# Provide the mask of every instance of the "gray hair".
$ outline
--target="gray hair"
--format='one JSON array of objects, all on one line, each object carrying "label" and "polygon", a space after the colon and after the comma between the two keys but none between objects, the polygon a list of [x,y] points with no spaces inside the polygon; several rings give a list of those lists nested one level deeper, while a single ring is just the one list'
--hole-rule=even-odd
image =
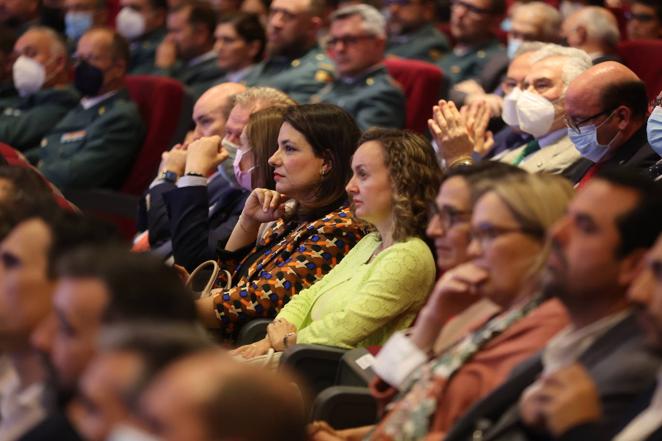
[{"label": "gray hair", "polygon": [[620,40],[620,31],[616,20],[612,13],[605,8],[594,6],[589,6],[581,9],[578,13],[578,24],[585,28],[589,39],[595,41],[599,41],[612,47],[616,47]]},{"label": "gray hair", "polygon": [[558,56],[567,58],[563,65],[563,81],[565,88],[577,77],[592,66],[592,61],[590,57],[585,51],[578,49],[565,47],[555,44],[546,44],[532,56],[532,63],[537,63],[545,59]]},{"label": "gray hair", "polygon": [[547,43],[535,41],[529,42],[523,42],[518,48],[514,54],[513,59],[518,57],[527,53],[538,51],[548,44]]},{"label": "gray hair", "polygon": [[330,20],[331,22],[349,18],[353,16],[360,16],[363,21],[363,31],[379,38],[386,38],[386,24],[383,16],[375,7],[365,4],[358,4],[344,7],[336,11],[331,15]]},{"label": "gray hair", "polygon": [[234,96],[232,107],[238,105],[247,109],[252,109],[252,111],[269,107],[288,107],[296,104],[296,102],[286,94],[283,92],[274,88],[266,87],[252,87]]},{"label": "gray hair", "polygon": [[542,18],[540,22],[542,26],[540,30],[542,39],[545,41],[558,41],[559,30],[561,27],[562,21],[562,17],[558,10],[548,4],[541,1],[534,1],[534,2],[518,5],[513,12],[513,18],[519,11],[524,11]]}]

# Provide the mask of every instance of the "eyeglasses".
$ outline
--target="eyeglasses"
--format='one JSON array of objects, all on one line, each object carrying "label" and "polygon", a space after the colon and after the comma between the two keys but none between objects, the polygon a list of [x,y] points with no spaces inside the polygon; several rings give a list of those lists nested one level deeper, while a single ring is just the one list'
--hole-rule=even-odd
[{"label": "eyeglasses", "polygon": [[447,231],[451,228],[461,223],[464,223],[469,221],[471,215],[471,211],[458,210],[452,207],[446,206],[440,209],[436,204],[432,204],[430,208],[430,216],[438,216],[443,229]]},{"label": "eyeglasses", "polygon": [[598,113],[594,115],[583,119],[579,121],[575,121],[570,117],[566,115],[564,118],[565,123],[568,128],[572,130],[577,134],[581,134],[581,127],[586,123],[590,121],[603,115],[610,114],[612,113],[614,109],[609,110],[605,110]]},{"label": "eyeglasses", "polygon": [[499,237],[509,234],[518,233],[529,235],[542,240],[545,236],[545,232],[539,228],[529,227],[503,227],[492,225],[481,225],[471,229],[471,238],[479,243],[480,247],[484,249],[490,245],[495,240]]},{"label": "eyeglasses", "polygon": [[342,43],[343,46],[351,46],[355,45],[362,40],[375,38],[375,35],[345,35],[347,36],[331,37],[326,41],[326,45],[327,49],[331,49],[335,48],[337,44]]},{"label": "eyeglasses", "polygon": [[642,22],[647,22],[651,21],[655,19],[655,15],[651,14],[640,13],[636,14],[631,12],[632,11],[628,11],[624,13],[624,16],[627,21],[633,21],[631,20]]},{"label": "eyeglasses", "polygon": [[451,4],[452,8],[462,7],[466,9],[470,12],[475,14],[484,15],[490,14],[493,12],[492,9],[486,8],[481,8],[461,0],[453,0]]}]

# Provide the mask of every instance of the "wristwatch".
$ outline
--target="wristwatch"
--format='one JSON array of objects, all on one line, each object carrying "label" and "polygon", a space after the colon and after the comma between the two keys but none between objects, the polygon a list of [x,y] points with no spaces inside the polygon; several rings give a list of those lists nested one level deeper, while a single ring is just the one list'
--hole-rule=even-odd
[{"label": "wristwatch", "polygon": [[161,179],[166,180],[164,181],[168,182],[175,184],[178,178],[178,177],[177,173],[168,170],[164,170],[161,174]]}]

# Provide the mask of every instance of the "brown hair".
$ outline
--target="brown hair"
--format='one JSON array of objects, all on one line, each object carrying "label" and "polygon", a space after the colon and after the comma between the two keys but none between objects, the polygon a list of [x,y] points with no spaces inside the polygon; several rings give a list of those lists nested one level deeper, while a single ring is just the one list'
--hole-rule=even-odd
[{"label": "brown hair", "polygon": [[412,132],[395,129],[370,129],[359,139],[359,145],[371,141],[375,141],[381,143],[385,165],[388,167],[393,191],[393,212],[394,222],[393,241],[403,241],[410,237],[424,237],[428,221],[429,208],[436,196],[441,182],[442,173],[433,149],[429,142],[421,136]]},{"label": "brown hair", "polygon": [[268,165],[268,159],[274,154],[277,149],[278,143],[278,134],[283,121],[283,117],[285,110],[283,107],[271,107],[252,113],[246,127],[246,134],[248,142],[252,149],[255,167],[252,172],[251,178],[252,188],[262,188],[275,189],[275,184],[272,168]]}]

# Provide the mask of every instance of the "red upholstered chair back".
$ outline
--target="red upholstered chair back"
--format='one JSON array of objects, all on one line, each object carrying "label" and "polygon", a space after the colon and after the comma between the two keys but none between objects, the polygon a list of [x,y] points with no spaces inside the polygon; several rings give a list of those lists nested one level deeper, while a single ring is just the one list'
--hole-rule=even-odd
[{"label": "red upholstered chair back", "polygon": [[146,128],[145,138],[141,149],[136,158],[131,171],[121,188],[121,192],[139,195],[145,190],[156,174],[162,153],[173,145],[182,134],[182,126],[190,121],[190,99],[186,95],[183,87],[178,81],[164,77],[139,75],[126,77],[126,85],[132,100],[137,104]]},{"label": "red upholstered chair back", "polygon": [[656,97],[662,88],[662,40],[630,40],[622,42],[619,46],[619,53],[625,64],[639,76],[646,85],[649,98]]},{"label": "red upholstered chair back", "polygon": [[443,79],[443,74],[440,68],[433,64],[421,61],[390,57],[385,60],[385,65],[389,74],[403,87],[406,98],[406,128],[422,134],[427,133],[427,120],[431,117],[433,106],[437,104],[441,91]]}]

